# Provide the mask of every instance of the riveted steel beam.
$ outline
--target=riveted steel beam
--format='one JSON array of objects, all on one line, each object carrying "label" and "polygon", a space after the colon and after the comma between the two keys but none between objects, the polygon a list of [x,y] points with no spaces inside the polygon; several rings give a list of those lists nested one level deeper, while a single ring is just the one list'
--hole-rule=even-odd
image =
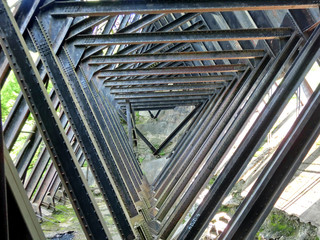
[{"label": "riveted steel beam", "polygon": [[0,33],[1,37],[0,41],[2,48],[5,52],[12,68],[16,75],[22,91],[33,114],[38,127],[49,150],[57,170],[69,196],[72,204],[79,217],[79,221],[81,224],[85,233],[88,238],[105,239],[109,239],[109,233],[97,206],[94,201],[92,194],[86,182],[79,166],[75,164],[76,159],[71,147],[67,142],[67,138],[54,110],[49,98],[43,85],[39,74],[27,49],[27,47],[21,35],[13,17],[9,9],[6,5],[6,1],[0,1],[0,15],[1,19],[0,26]]},{"label": "riveted steel beam", "polygon": [[[136,130],[137,134],[145,144],[149,147],[152,152],[154,152],[156,149],[148,140],[141,132],[136,126]],[[119,111],[119,114],[124,121],[126,122],[127,120],[125,114],[121,111]]]},{"label": "riveted steel beam", "polygon": [[161,192],[160,188],[162,188],[164,181],[167,181],[168,176],[176,173],[177,169],[182,163],[181,158],[179,156],[184,153],[190,142],[193,141],[193,137],[198,133],[202,131],[206,125],[207,118],[212,118],[215,114],[224,100],[228,97],[229,93],[234,86],[236,81],[234,81],[225,88],[223,88],[219,91],[213,96],[209,98],[208,103],[204,107],[198,117],[200,118],[198,120],[190,130],[186,137],[185,137],[184,141],[176,150],[171,156],[171,160],[164,168],[161,172],[158,177],[153,184],[155,193],[155,198],[159,198]]},{"label": "riveted steel beam", "polygon": [[[160,99],[156,98],[148,98],[134,99],[130,99],[130,101],[132,104],[137,103],[141,103],[158,102],[176,101],[197,100],[207,100],[208,98],[208,96],[202,95],[198,96],[188,96],[184,97],[178,96],[174,97],[174,96]],[[117,100],[117,103],[121,105],[123,105],[125,102],[125,100]]]},{"label": "riveted steel beam", "polygon": [[98,76],[100,78],[112,77],[131,76],[136,76],[155,75],[159,75],[182,74],[204,73],[229,72],[233,72],[244,71],[248,67],[244,64],[230,64],[228,65],[217,65],[209,66],[187,67],[179,67],[159,68],[155,68],[141,69],[141,68],[129,70],[101,70]]},{"label": "riveted steel beam", "polygon": [[[179,18],[173,21],[167,25],[159,29],[159,31],[170,31],[180,26],[184,23],[188,21],[197,16],[197,14],[195,13],[189,13],[191,14],[186,14]],[[148,17],[146,16],[136,22],[141,22],[144,24],[138,24],[134,25],[137,27],[133,28],[130,25],[122,29],[121,28],[121,33],[135,32],[136,31],[147,26],[153,22],[146,21],[144,20]],[[142,47],[142,45],[131,45],[133,46],[128,46],[118,51],[117,54],[128,54]],[[92,47],[89,51],[87,50],[84,55],[82,59],[86,59],[89,57],[93,54],[105,48],[105,46],[95,46],[97,47]],[[190,26],[189,28],[195,30],[199,27],[200,23],[199,22]],[[162,15],[159,16],[162,17]]]},{"label": "riveted steel beam", "polygon": [[92,28],[106,21],[109,21],[111,18],[111,16],[105,16],[103,17],[97,17],[87,18],[78,23],[78,24],[71,26],[70,31],[69,31],[67,40],[78,35],[79,34],[84,32],[88,30],[92,30]]},{"label": "riveted steel beam", "polygon": [[200,104],[194,108],[185,118],[170,134],[161,144],[157,150],[152,154],[157,155],[161,152],[161,150],[167,146],[167,145],[185,126],[194,116],[199,110],[201,108],[202,104]]},{"label": "riveted steel beam", "polygon": [[[8,213],[7,192],[7,187],[5,171],[5,161],[3,151],[4,147],[3,134],[1,134],[0,137],[0,186],[2,193],[0,196],[0,215],[1,223],[0,227],[2,234],[3,239],[5,240],[9,240],[9,230]],[[0,130],[2,133],[2,123],[0,123]],[[0,117],[2,116],[1,109],[0,107]]]},{"label": "riveted steel beam", "polygon": [[198,90],[202,89],[204,90],[220,88],[224,86],[226,84],[222,83],[215,83],[211,84],[207,83],[209,84],[195,84],[175,85],[166,85],[168,86],[163,85],[151,87],[141,87],[121,88],[114,88],[110,90],[110,93],[113,94],[134,93],[135,92],[154,92],[163,91],[182,90]]},{"label": "riveted steel beam", "polygon": [[161,110],[166,110],[173,109],[177,106],[175,105],[158,105],[156,106],[144,106],[140,108],[141,107],[137,108],[136,107],[136,111],[146,111]]},{"label": "riveted steel beam", "polygon": [[318,7],[318,1],[306,0],[297,0],[293,1],[277,0],[262,1],[250,0],[245,2],[245,3],[233,0],[227,2],[219,0],[210,1],[202,0],[200,1],[194,0],[186,2],[182,1],[150,1],[133,1],[135,2],[125,1],[115,2],[110,0],[101,2],[97,1],[93,2],[91,1],[87,2],[69,1],[56,1],[51,4],[48,4],[47,8],[52,9],[51,14],[61,16],[99,16],[125,14],[129,14],[133,13],[140,14],[152,14],[165,13],[184,12],[182,13],[191,12],[215,12],[230,11],[253,10],[265,10],[288,9],[296,9]]},{"label": "riveted steel beam", "polygon": [[[208,197],[197,211],[198,217],[194,218],[193,223],[189,225],[190,229],[185,228],[181,235],[181,239],[188,238],[187,236],[193,236],[195,237],[201,234],[212,217],[218,209],[225,196],[240,176],[244,169],[240,164],[249,161],[258,148],[256,147],[252,152],[252,147],[256,146],[260,146],[261,142],[265,137],[269,131],[264,125],[259,131],[256,124],[249,130],[249,134],[240,145],[229,161],[225,169],[218,178],[216,183],[211,188],[209,193],[211,197]],[[256,107],[257,103],[255,99],[262,99],[268,90],[273,84],[276,79],[280,74],[283,67],[289,64],[296,55],[297,50],[301,44],[298,37],[294,35],[287,44],[281,53],[276,59],[268,72],[261,81],[261,83],[255,91],[253,96],[249,99],[248,103],[244,106],[244,110],[239,115],[237,120],[229,132],[230,136],[234,135],[236,130],[244,124],[248,113],[252,112]],[[269,125],[270,120],[274,122],[274,112],[270,112],[269,119],[264,122]],[[259,135],[263,133],[260,140],[251,136],[251,131]],[[284,92],[276,95],[278,96],[276,97],[289,98]],[[275,105],[277,108],[281,105],[286,106],[282,99]],[[219,156],[211,155],[214,157],[218,157],[214,161],[217,163]],[[294,84],[291,82],[287,82],[286,85]],[[269,126],[273,126],[272,122]],[[282,92],[283,90],[279,90],[277,91]]]},{"label": "riveted steel beam", "polygon": [[[140,107],[141,109],[141,106],[148,106],[165,105],[175,105],[179,106],[184,105],[198,105],[198,104],[203,102],[203,100],[198,99],[196,100],[185,100],[181,101],[177,100],[171,101],[160,101],[156,102],[142,103],[136,103],[132,104],[132,107],[135,109]],[[119,104],[120,106],[125,107],[125,104]]]},{"label": "riveted steel beam", "polygon": [[99,35],[78,35],[74,45],[79,46],[100,46],[128,44],[144,44],[167,43],[180,43],[201,42],[224,41],[230,41],[270,39],[290,37],[292,33],[291,28],[260,28],[258,29],[243,29],[221,30],[194,31],[186,32],[158,32],[138,33]]},{"label": "riveted steel beam", "polygon": [[[107,173],[107,169],[112,169],[112,173],[111,176],[117,179],[117,189],[131,217],[132,216],[137,213],[135,207],[126,187],[112,158],[111,154],[107,148],[104,148],[103,157],[99,154],[103,154],[97,151],[97,147],[92,139],[92,133],[88,130],[89,128],[79,107],[76,103],[77,102],[73,92],[67,86],[68,80],[52,49],[49,44],[49,40],[43,31],[40,20],[31,27],[30,34],[36,47],[40,53],[41,58],[60,98],[64,109],[66,109],[68,118],[72,126],[76,136],[91,167],[96,174],[97,181],[98,185],[102,192],[105,200],[112,213],[112,215],[122,236],[127,239],[133,239],[134,235],[118,199],[118,197],[115,193],[115,187]],[[100,135],[94,134],[102,142],[99,138]],[[71,71],[68,75],[72,75],[72,68]],[[105,166],[102,160],[106,161]],[[66,61],[64,65],[69,64]]]},{"label": "riveted steel beam", "polygon": [[[261,75],[265,74],[271,63],[270,58],[266,55],[260,62],[258,67],[252,71],[245,82],[236,93],[230,102],[231,103],[225,105],[225,110],[212,127],[210,133],[206,132],[207,137],[206,138],[200,147],[197,141],[197,146],[199,149],[192,158],[190,167],[192,166],[198,168],[203,160],[212,155],[212,151],[216,150],[222,155],[229,145],[225,143],[223,145],[224,151],[219,149],[216,144],[222,144],[220,139],[227,139],[231,141],[235,138],[231,135],[224,135],[223,131],[228,129],[228,123],[233,121],[237,115],[237,111],[239,111],[239,107],[243,101],[246,101],[246,97],[256,88],[259,83],[259,79]],[[200,181],[194,181],[186,191],[187,194],[182,197],[181,202],[177,203],[177,206],[173,212],[169,214],[169,219],[160,231],[160,236],[165,239],[172,234],[177,225],[176,224],[180,221],[192,204],[204,186],[204,183]],[[164,219],[172,205],[176,200],[191,179],[193,174],[190,168],[184,173],[181,174],[182,168],[180,168],[180,172],[181,176],[178,183],[174,184],[174,191],[162,194],[162,199],[169,193],[170,195],[163,204],[158,214],[159,219]],[[195,177],[201,179],[205,176],[200,173]],[[208,171],[210,170],[204,166],[202,170],[206,169]],[[219,162],[215,162],[216,165]],[[206,162],[205,165],[209,163]]]},{"label": "riveted steel beam", "polygon": [[[19,238],[35,239],[44,240],[45,238],[37,218],[26,194],[16,169],[8,151],[4,145],[3,156],[5,161],[4,170],[6,176],[6,180],[8,188],[8,194],[1,193],[2,196],[7,197],[8,204],[8,208],[9,234],[7,239],[6,236],[6,229],[0,228],[5,231],[0,233],[5,237],[6,240],[18,237]],[[18,233],[14,233],[17,231],[17,227],[19,227]],[[1,222],[2,225],[7,223],[5,222]]]},{"label": "riveted steel beam", "polygon": [[318,87],[299,116],[277,150],[264,168],[258,179],[229,223],[227,228],[218,239],[224,240],[237,239],[253,239],[263,222],[270,212],[279,197],[292,178],[315,141],[319,135],[320,131],[320,85]]},{"label": "riveted steel beam", "polygon": [[213,91],[208,91],[206,90],[202,91],[196,90],[198,91],[181,91],[161,92],[155,92],[151,93],[147,92],[143,93],[127,94],[115,95],[114,98],[117,99],[130,99],[151,98],[163,98],[175,96],[200,96],[204,95],[208,96],[216,92],[216,89],[211,90]]},{"label": "riveted steel beam", "polygon": [[170,53],[160,54],[146,54],[124,55],[98,56],[91,56],[87,64],[92,65],[108,64],[137,63],[160,62],[186,61],[207,60],[235,59],[248,59],[252,58],[263,57],[265,53],[264,50],[246,50],[242,51],[241,50],[237,51],[225,51],[191,52]]},{"label": "riveted steel beam", "polygon": [[136,80],[126,80],[110,81],[106,81],[105,86],[111,87],[120,86],[128,86],[145,85],[174,84],[201,83],[216,83],[230,81],[234,79],[234,75],[214,75],[216,76],[212,76],[190,77],[185,77],[163,78],[155,78]]}]

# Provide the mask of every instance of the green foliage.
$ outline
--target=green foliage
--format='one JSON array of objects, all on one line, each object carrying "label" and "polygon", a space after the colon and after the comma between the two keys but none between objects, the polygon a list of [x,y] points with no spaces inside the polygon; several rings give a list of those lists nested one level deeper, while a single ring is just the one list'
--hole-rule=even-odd
[{"label": "green foliage", "polygon": [[38,157],[44,146],[44,142],[43,144],[42,140],[34,156],[33,157],[31,162],[28,167],[27,173],[27,177],[28,177],[32,170],[38,158]]},{"label": "green foliage", "polygon": [[292,236],[296,233],[297,229],[298,226],[295,226],[296,224],[288,219],[282,214],[275,213],[271,213],[270,218],[270,229],[274,232],[278,232],[280,235],[290,237],[288,236]]},{"label": "green foliage", "polygon": [[141,164],[144,160],[144,158],[143,157],[139,157],[138,159],[140,163]]},{"label": "green foliage", "polygon": [[88,167],[88,162],[86,161],[85,160],[82,166],[83,167]]},{"label": "green foliage", "polygon": [[222,205],[219,210],[219,212],[223,212],[228,213],[230,212],[230,208],[226,206]]},{"label": "green foliage", "polygon": [[20,88],[15,77],[15,76],[11,70],[10,73],[4,85],[1,90],[1,103],[2,119],[2,123],[4,123],[10,111],[14,104],[16,99],[20,92]]},{"label": "green foliage", "polygon": [[136,124],[139,122],[140,118],[139,112],[137,110],[135,113],[135,118]]},{"label": "green foliage", "polygon": [[51,91],[53,87],[53,85],[51,81],[49,80],[47,84],[46,85],[48,95]]},{"label": "green foliage", "polygon": [[214,176],[214,177],[210,179],[209,183],[208,184],[210,188],[216,180],[217,178],[217,176]]},{"label": "green foliage", "polygon": [[165,154],[164,150],[163,150],[161,151],[160,151],[159,155],[162,156],[166,155]]},{"label": "green foliage", "polygon": [[18,137],[13,147],[10,152],[10,155],[12,159],[14,159],[16,158],[26,142],[30,134],[34,129],[35,122],[33,117],[30,113],[23,127],[21,132],[20,132]]}]

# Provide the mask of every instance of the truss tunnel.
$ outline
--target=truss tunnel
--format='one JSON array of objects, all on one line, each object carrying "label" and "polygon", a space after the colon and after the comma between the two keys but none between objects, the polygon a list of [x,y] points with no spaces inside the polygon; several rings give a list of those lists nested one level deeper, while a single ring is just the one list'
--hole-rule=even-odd
[{"label": "truss tunnel", "polygon": [[[2,125],[1,168],[1,239],[46,239],[36,218],[49,195],[54,200],[62,188],[72,204],[87,239],[113,239],[81,169],[83,163],[88,163],[119,233],[122,239],[199,239],[252,158],[293,95],[301,90],[307,99],[293,125],[276,150],[219,239],[252,239],[320,133],[320,87],[313,89],[305,78],[312,66],[319,64],[320,26],[319,1],[301,0],[288,1],[276,0],[221,1],[217,0],[162,1],[154,0],[120,1],[71,1],[21,0],[12,5],[5,0],[0,1],[0,84],[2,89],[13,73],[21,91]],[[153,146],[135,124],[135,111],[150,111],[154,114],[180,106],[194,106],[193,110],[160,147]],[[188,128],[179,140],[168,161],[154,182],[148,182],[142,171],[135,152],[136,138],[141,138],[156,156],[187,123]],[[265,106],[230,157],[226,157],[259,105],[274,86],[276,86]],[[188,222],[181,227],[185,217],[222,163],[225,165],[205,197]],[[26,133],[24,127],[31,115],[35,122],[14,161],[10,155],[21,135]],[[127,133],[123,126],[124,121],[127,126]]]}]

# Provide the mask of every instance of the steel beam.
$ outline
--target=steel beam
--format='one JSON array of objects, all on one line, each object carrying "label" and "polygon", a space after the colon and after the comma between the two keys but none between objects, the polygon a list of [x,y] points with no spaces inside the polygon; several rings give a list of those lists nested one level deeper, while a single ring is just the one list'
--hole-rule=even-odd
[{"label": "steel beam", "polygon": [[[87,89],[88,93],[87,94],[89,97],[92,93],[94,99],[96,100],[97,106],[99,106],[102,116],[104,116],[112,122],[115,123],[116,130],[120,133],[121,140],[121,144],[124,148],[124,153],[126,153],[127,154],[129,159],[130,159],[129,164],[132,163],[134,164],[139,175],[141,179],[142,177],[142,171],[138,163],[135,155],[133,149],[129,147],[128,140],[127,136],[123,127],[120,123],[120,119],[117,112],[113,105],[112,106],[108,99],[101,97],[101,93],[100,95],[92,82],[87,82],[87,80],[84,75],[82,70],[80,67],[81,73],[78,73],[78,77],[79,76],[85,90]],[[84,83],[87,83],[86,88]],[[108,124],[108,121],[106,121],[106,124]]]},{"label": "steel beam", "polygon": [[200,104],[194,108],[191,113],[189,113],[186,117],[172,132],[161,144],[157,150],[152,154],[157,155],[161,152],[161,151],[179,132],[193,117],[199,110],[202,105],[203,104]]},{"label": "steel beam", "polygon": [[148,79],[130,80],[107,81],[106,80],[105,86],[111,87],[120,86],[125,86],[146,85],[155,85],[166,84],[197,83],[205,83],[205,82],[209,83],[223,82],[230,81],[234,79],[234,75],[217,75],[213,76],[209,76],[191,77],[185,77],[163,78],[152,78]]},{"label": "steel beam", "polygon": [[92,28],[106,21],[109,21],[111,17],[112,16],[106,16],[102,17],[95,17],[87,18],[83,20],[79,23],[75,25],[72,25],[69,32],[68,31],[68,35],[66,39],[67,40],[76,36],[79,34],[83,33],[86,31],[92,31]]},{"label": "steel beam", "polygon": [[[255,89],[259,82],[259,78],[264,74],[270,65],[270,59],[266,56],[259,64],[259,65],[250,75],[245,83],[240,88],[232,99],[232,101],[226,106],[225,110],[212,129],[206,138],[203,145],[201,145],[199,151],[194,155],[193,160],[195,169],[199,167],[201,162],[211,156],[212,156],[212,152],[217,152],[220,157],[219,161],[226,150],[230,144],[221,140],[224,139],[229,139],[231,142],[235,137],[229,134],[224,136],[224,130],[228,130],[228,123],[233,121],[241,104],[250,94]],[[199,174],[195,177],[195,181],[191,183],[190,187],[186,189],[186,193],[178,204],[174,211],[170,214],[169,219],[164,225],[159,235],[165,239],[170,235],[171,235],[176,227],[176,225],[187,212],[191,205],[199,194],[205,183],[201,180],[209,177],[202,173],[202,171],[212,171],[218,162],[218,161],[212,162],[208,160],[204,165]],[[188,170],[175,186],[175,190],[170,193],[171,197],[166,200],[158,214],[159,219],[163,219],[168,214],[169,206],[171,207],[191,179],[194,172],[191,171],[193,164],[191,164]],[[212,164],[209,169],[206,165]],[[216,147],[221,144],[222,148]]]},{"label": "steel beam", "polygon": [[128,102],[127,100],[125,106],[126,110],[126,114],[128,130],[129,145],[130,145],[133,150],[134,145],[133,142],[134,144],[133,133],[133,127],[131,115],[131,108],[129,100]]},{"label": "steel beam", "polygon": [[71,201],[79,217],[80,222],[87,237],[99,239],[108,239],[108,231],[97,206],[94,202],[94,200],[89,188],[85,182],[84,177],[79,168],[75,163],[75,157],[69,144],[67,144],[67,140],[61,125],[52,106],[49,98],[43,85],[39,74],[27,49],[27,47],[21,35],[13,17],[9,9],[6,5],[6,1],[2,0],[0,3],[0,16],[2,20],[0,23],[0,33],[1,37],[0,41],[2,48],[5,52],[11,67],[14,71],[31,111],[35,117],[38,129],[41,129],[41,133],[48,148],[61,178],[66,188]]},{"label": "steel beam", "polygon": [[211,84],[207,83],[209,84],[194,84],[174,85],[163,85],[151,87],[139,87],[119,88],[112,88],[110,91],[111,94],[122,94],[138,92],[156,92],[160,91],[185,90],[204,90],[215,89],[223,87],[226,84],[222,83],[215,83]]},{"label": "steel beam", "polygon": [[[8,151],[4,145],[3,151],[5,162],[5,170],[6,178],[8,189],[8,193],[7,195],[9,215],[8,214],[9,224],[9,230],[10,235],[8,239],[19,239],[23,238],[28,239],[37,239],[42,240],[46,239],[36,216],[28,198],[21,182],[19,176]],[[5,236],[6,236],[6,232],[0,232]],[[0,194],[3,195],[3,193]]]},{"label": "steel beam", "polygon": [[230,64],[228,65],[217,65],[209,66],[187,67],[180,67],[158,68],[149,68],[147,69],[141,68],[129,70],[101,70],[98,76],[100,78],[112,77],[131,76],[136,76],[155,75],[159,75],[182,74],[205,73],[237,72],[246,70],[247,66],[244,64]]},{"label": "steel beam", "polygon": [[[0,187],[2,194],[1,192],[0,199],[0,217],[1,221],[0,227],[0,231],[2,234],[4,240],[9,240],[9,229],[8,214],[7,193],[7,187],[5,171],[5,163],[3,151],[4,147],[4,144],[2,130],[2,124],[0,121],[0,129],[1,133],[0,138]],[[1,111],[1,107],[0,109],[0,120],[2,115]]]},{"label": "steel beam", "polygon": [[[198,15],[195,13],[189,13],[191,14],[186,14],[179,18],[175,20],[166,26],[163,27],[158,30],[162,31],[170,31],[178,27],[184,23],[190,20],[196,16]],[[144,45],[131,45],[133,46],[128,46],[118,51],[117,54],[128,54],[142,47]],[[94,51],[86,51],[86,52],[83,57],[83,60],[88,58],[89,57],[94,53],[105,48],[105,46],[96,46],[98,47],[93,47]],[[134,32],[140,29],[149,25],[149,23],[146,25],[138,25],[137,28],[133,29],[129,27],[128,31],[127,32],[127,28],[121,29],[122,33],[126,32],[127,33],[131,31]],[[191,29],[195,30],[198,25],[199,27],[199,23],[196,23]],[[143,21],[144,23],[144,18],[143,18],[137,21]]]},{"label": "steel beam", "polygon": [[10,151],[14,145],[14,144],[17,139],[22,128],[30,113],[26,102],[23,97],[21,93],[17,97],[16,101],[5,122],[3,128],[4,141],[8,150]]},{"label": "steel beam", "polygon": [[181,32],[158,32],[117,34],[101,35],[78,35],[75,42],[75,46],[105,46],[110,45],[133,44],[144,44],[167,43],[188,43],[201,42],[224,41],[258,40],[263,39],[270,39],[291,37],[292,32],[292,28],[259,28],[257,29],[243,29],[221,30],[192,31],[188,32],[185,31]]},{"label": "steel beam", "polygon": [[[147,103],[139,103],[131,104],[134,109],[144,106],[149,106],[166,105],[174,105],[178,106],[185,105],[196,105],[203,102],[203,100],[197,99],[195,100],[186,100],[180,101],[182,100],[166,101],[151,102]],[[122,104],[121,104],[120,106],[121,106],[122,108],[126,106]]]},{"label": "steel beam", "polygon": [[265,53],[264,50],[240,50],[236,51],[219,51],[197,52],[182,52],[176,53],[154,54],[145,54],[123,55],[99,56],[92,56],[88,61],[89,65],[114,64],[133,63],[138,63],[161,62],[186,61],[214,60],[229,59],[249,59],[254,58],[263,57]]},{"label": "steel beam", "polygon": [[224,240],[237,239],[253,239],[263,222],[270,212],[279,197],[292,178],[315,141],[318,137],[320,132],[320,85],[309,100],[307,104],[278,148],[260,175],[258,179],[229,223],[227,228],[218,239]]},{"label": "steel beam", "polygon": [[[191,96],[185,97],[175,96],[177,97],[171,96],[173,97],[162,98],[164,99],[152,98],[132,99],[130,99],[131,104],[142,103],[159,102],[169,102],[180,101],[197,100],[203,100],[203,101],[208,99],[208,96]],[[125,100],[118,100],[116,104],[123,105],[125,104]]]},{"label": "steel beam", "polygon": [[[232,156],[224,170],[211,188],[208,196],[202,205],[197,210],[197,217],[193,216],[193,223],[190,222],[189,228],[185,228],[181,236],[182,239],[191,237],[192,238],[201,235],[206,226],[218,209],[225,196],[232,187],[239,177],[244,169],[244,165],[239,165],[248,162],[256,151],[261,142],[265,137],[269,130],[265,125],[258,129],[257,125],[253,125],[246,137],[246,138],[237,149],[235,153]],[[294,35],[274,62],[272,66],[261,82],[260,86],[256,89],[253,96],[249,100],[239,115],[237,121],[231,126],[235,131],[245,123],[247,117],[257,106],[257,99],[262,99],[263,97],[281,72],[282,68],[291,62],[293,57],[295,57],[297,50],[300,45],[298,37]],[[286,95],[282,87],[276,91],[282,94],[277,94],[277,98],[281,97],[282,98],[273,106],[277,108],[282,106],[279,112],[280,113],[287,101],[291,96]],[[270,111],[269,117],[264,123],[271,127],[272,123],[269,125],[269,122],[274,122],[275,113]],[[294,85],[294,82],[286,81],[287,88],[289,86]],[[234,136],[235,132],[231,130],[227,132],[230,136]],[[259,138],[255,138],[250,134],[254,132],[254,130]],[[215,162],[220,160],[219,156],[212,156],[216,158]],[[255,147],[255,151],[251,149]]]},{"label": "steel beam", "polygon": [[214,106],[219,105],[222,95],[230,90],[234,84],[231,83],[227,88],[221,90],[216,94],[208,98],[207,102],[203,104],[202,108],[201,110],[188,129],[186,133],[176,145],[174,149],[170,155],[170,159],[161,171],[160,173],[152,184],[155,192],[157,191],[159,187],[166,178],[168,176],[171,174],[172,169],[180,163],[176,159],[177,154],[179,154],[179,150],[181,152],[185,151],[186,147],[190,143],[192,136],[198,131],[198,127],[202,126],[203,121],[208,112],[215,112]]},{"label": "steel beam", "polygon": [[108,0],[110,1],[103,1],[102,3],[98,1],[94,2],[62,1],[56,1],[46,6],[48,9],[52,9],[51,14],[61,16],[98,16],[126,14],[136,13],[137,14],[150,14],[167,13],[184,12],[182,13],[191,12],[216,12],[231,11],[254,10],[266,10],[289,9],[297,9],[318,7],[318,3],[316,1],[308,0],[297,0],[293,1],[277,0],[262,1],[250,0],[245,2],[245,3],[233,0],[228,1],[228,4],[224,1],[218,0],[211,1],[201,0],[200,1],[194,0],[186,2],[170,0],[168,1],[159,1],[161,0],[153,1],[150,0],[146,1],[124,1],[116,2]]},{"label": "steel beam", "polygon": [[[61,65],[59,65],[58,60],[55,56],[53,51],[50,47],[48,40],[42,31],[40,22],[38,23],[34,23],[30,30],[31,35],[36,47],[40,53],[41,58],[60,98],[63,106],[66,110],[69,121],[72,126],[79,143],[91,167],[96,174],[97,182],[99,187],[110,210],[119,230],[120,234],[127,239],[133,239],[134,235],[126,216],[121,207],[118,197],[115,193],[116,189],[117,189],[127,209],[131,216],[137,213],[133,202],[130,196],[126,185],[121,177],[118,169],[111,154],[109,149],[103,148],[102,153],[97,151],[98,147],[93,140],[92,133],[100,144],[102,143],[101,135],[94,131],[96,129],[89,128],[88,124],[82,112],[83,110],[74,102],[81,102],[76,100],[74,93],[67,87],[68,82],[67,77],[64,73]],[[111,176],[117,179],[117,188],[115,187],[107,172],[108,167],[113,170]],[[68,77],[74,73],[72,69],[65,67]],[[93,117],[92,112],[87,111],[87,117]],[[67,58],[65,58],[64,66],[68,66]],[[91,119],[89,124],[94,122],[95,119]],[[132,185],[131,191],[135,190]]]},{"label": "steel beam", "polygon": [[115,95],[114,98],[117,99],[131,99],[150,98],[164,98],[174,96],[204,96],[202,95],[208,96],[214,94],[217,90],[218,89],[214,89],[210,91],[203,90],[205,91],[179,91],[165,92],[161,92],[147,93],[149,92],[143,93],[127,94]]}]

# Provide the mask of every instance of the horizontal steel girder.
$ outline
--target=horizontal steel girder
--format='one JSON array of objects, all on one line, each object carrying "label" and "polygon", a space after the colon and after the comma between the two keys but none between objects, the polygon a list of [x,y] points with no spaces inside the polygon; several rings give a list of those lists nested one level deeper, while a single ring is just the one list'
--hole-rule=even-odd
[{"label": "horizontal steel girder", "polygon": [[[159,105],[176,105],[174,106],[183,105],[197,105],[206,100],[184,100],[182,101],[161,101],[157,102],[141,103],[132,103],[131,106],[135,109],[137,107],[141,107],[139,108],[146,106],[153,106],[155,107]],[[119,105],[126,108],[126,104],[124,103],[122,104]]]},{"label": "horizontal steel girder", "polygon": [[[160,100],[161,99],[154,98],[150,98],[134,99],[130,99],[130,103],[132,104],[137,103],[143,103],[158,102],[162,102],[179,101],[196,100],[207,100],[209,96],[203,95],[200,96],[188,96],[184,97],[174,96],[165,98]],[[121,105],[121,104],[125,104],[126,101],[124,100],[118,100],[117,103]]]},{"label": "horizontal steel girder", "polygon": [[78,36],[74,44],[77,46],[99,46],[127,44],[143,44],[166,43],[179,43],[198,42],[221,41],[244,40],[272,39],[290,37],[292,33],[292,28],[260,28],[258,29],[243,29],[221,30],[188,31],[180,32],[159,32],[137,33],[106,34],[96,35],[78,35]]},{"label": "horizontal steel girder", "polygon": [[212,94],[216,92],[216,90],[214,89],[210,91],[206,90],[202,91],[199,90],[195,91],[180,91],[160,92],[152,92],[154,93],[147,92],[141,93],[127,94],[115,95],[114,98],[117,99],[132,99],[151,98],[164,98],[178,96],[200,96],[205,95],[207,96]]},{"label": "horizontal steel girder", "polygon": [[177,53],[157,54],[123,55],[101,56],[94,56],[89,59],[88,64],[90,65],[111,64],[134,63],[164,62],[179,61],[186,61],[209,60],[234,59],[248,59],[252,58],[263,57],[265,53],[264,50],[246,50],[242,51],[241,50],[237,51],[219,51],[197,52],[183,52]]},{"label": "horizontal steel girder", "polygon": [[203,90],[220,88],[224,86],[224,83],[214,83],[212,84],[195,84],[175,85],[164,85],[148,87],[139,87],[123,88],[119,88],[111,89],[110,93],[115,94],[129,93],[140,92],[151,92],[160,91],[179,90],[188,90],[190,89],[195,90],[199,90],[203,89]]},{"label": "horizontal steel girder", "polygon": [[186,77],[166,78],[161,78],[153,79],[155,78],[144,80],[132,80],[112,81],[108,81],[104,84],[109,87],[116,86],[121,86],[142,85],[150,85],[167,84],[188,83],[202,83],[207,82],[214,83],[221,82],[230,81],[234,79],[234,75],[220,75],[218,76],[211,76],[191,77]]},{"label": "horizontal steel girder", "polygon": [[179,67],[157,68],[141,69],[125,70],[102,70],[98,76],[100,78],[126,76],[124,77],[133,76],[157,75],[183,74],[204,73],[227,72],[231,72],[244,71],[248,67],[244,64],[230,64],[228,65],[218,65],[208,66],[186,67]]},{"label": "horizontal steel girder", "polygon": [[[280,0],[270,0],[266,1],[248,0],[244,2],[232,0],[226,1],[217,0],[211,1],[203,0],[199,1],[195,0],[187,1],[159,1],[161,0],[153,1],[109,1],[100,2],[98,1],[91,2],[91,1],[82,2],[74,1],[54,1],[53,6],[52,15],[79,16],[99,16],[110,15],[129,14],[133,13],[140,14],[170,13],[177,12],[211,12],[251,10],[265,10],[288,9],[297,9],[317,7],[319,2],[311,0],[296,0],[292,1]],[[48,8],[52,8],[52,4],[47,4]]]}]

